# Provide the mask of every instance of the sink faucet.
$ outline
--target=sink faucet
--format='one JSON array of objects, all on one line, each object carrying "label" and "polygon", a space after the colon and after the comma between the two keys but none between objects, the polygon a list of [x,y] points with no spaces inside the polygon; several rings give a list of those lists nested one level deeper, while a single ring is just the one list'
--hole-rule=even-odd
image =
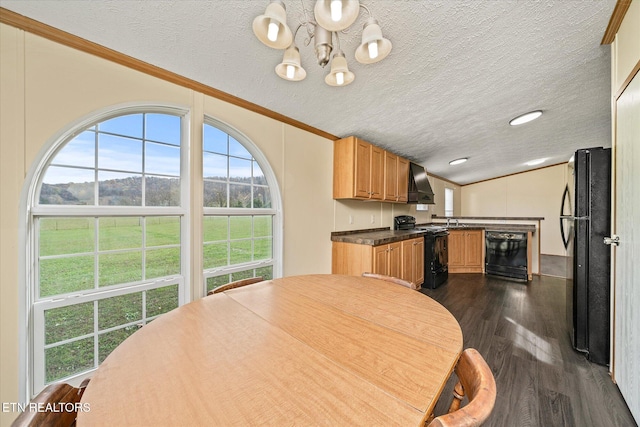
[{"label": "sink faucet", "polygon": [[450,222],[451,218],[447,218],[446,225],[448,227],[450,226]]},{"label": "sink faucet", "polygon": [[455,219],[455,222],[456,226],[459,226],[459,220],[457,219]]}]

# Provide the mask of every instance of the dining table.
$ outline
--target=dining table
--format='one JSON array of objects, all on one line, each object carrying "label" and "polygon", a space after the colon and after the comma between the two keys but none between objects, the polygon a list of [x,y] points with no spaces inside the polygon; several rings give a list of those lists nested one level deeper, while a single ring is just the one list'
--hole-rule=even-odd
[{"label": "dining table", "polygon": [[273,279],[203,297],[166,313],[141,328],[116,347],[95,372],[81,400],[87,409],[78,413],[77,426],[246,426],[256,425],[297,426],[315,425],[338,426],[422,426],[433,409],[461,354],[463,342],[461,327],[450,312],[427,295],[391,282],[358,276],[311,274]]}]

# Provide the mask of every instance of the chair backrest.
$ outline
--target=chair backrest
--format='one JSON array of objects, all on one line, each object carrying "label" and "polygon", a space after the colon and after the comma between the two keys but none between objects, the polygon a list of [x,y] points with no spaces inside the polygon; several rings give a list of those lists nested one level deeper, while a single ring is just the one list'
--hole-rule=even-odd
[{"label": "chair backrest", "polygon": [[[453,401],[449,409],[449,413],[435,418],[427,427],[472,427],[479,426],[488,418],[494,407],[496,396],[496,384],[491,370],[482,356],[477,350],[470,348],[463,351],[455,369],[459,381],[455,388]],[[469,402],[466,406],[460,408],[461,401],[465,394],[468,396]]]},{"label": "chair backrest", "polygon": [[[68,427],[75,426],[76,417],[81,398],[90,379],[85,379],[78,388],[72,386],[66,383],[57,383],[46,386],[35,398],[31,400],[30,405],[18,417],[11,425],[13,427],[33,427],[37,426],[60,427]],[[50,410],[42,410],[48,406]]]},{"label": "chair backrest", "polygon": [[402,279],[386,275],[379,274],[366,272],[361,275],[365,277],[373,278],[382,280],[401,285],[402,286],[407,287],[414,290],[417,290],[417,286],[415,283],[406,281]]},{"label": "chair backrest", "polygon": [[259,282],[264,281],[264,278],[260,276],[255,277],[234,281],[218,287],[208,292],[207,296],[218,293],[226,291],[230,289],[236,288],[252,284]]}]

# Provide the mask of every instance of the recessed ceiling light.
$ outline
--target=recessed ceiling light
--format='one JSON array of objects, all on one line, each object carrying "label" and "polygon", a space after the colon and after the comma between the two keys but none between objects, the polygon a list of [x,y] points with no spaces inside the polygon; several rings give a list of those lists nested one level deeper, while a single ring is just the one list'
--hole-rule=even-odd
[{"label": "recessed ceiling light", "polygon": [[451,165],[457,165],[465,162],[469,159],[467,158],[458,158],[460,159],[453,160],[448,163]]},{"label": "recessed ceiling light", "polygon": [[546,158],[539,158],[541,159],[536,159],[525,163],[525,165],[530,166],[538,165],[543,163],[548,159]]},{"label": "recessed ceiling light", "polygon": [[535,111],[529,112],[519,116],[513,119],[508,123],[513,126],[514,126],[523,124],[534,120],[538,118],[542,115],[542,111],[541,110],[537,110]]}]

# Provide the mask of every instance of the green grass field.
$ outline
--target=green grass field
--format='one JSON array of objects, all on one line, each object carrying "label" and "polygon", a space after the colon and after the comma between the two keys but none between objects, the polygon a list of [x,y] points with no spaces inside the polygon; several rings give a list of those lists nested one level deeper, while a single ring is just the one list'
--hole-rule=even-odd
[{"label": "green grass field", "polygon": [[[39,221],[40,277],[40,298],[72,292],[85,291],[107,286],[180,274],[180,222],[178,217],[120,217],[114,218],[44,218]],[[94,367],[94,339],[98,344],[98,363],[102,362],[113,349],[148,319],[178,307],[178,284],[45,311],[45,344],[53,346],[45,350],[46,381],[50,382]],[[219,267],[272,257],[272,216],[217,216],[203,218],[203,255],[205,268]],[[207,279],[207,290],[224,283],[253,275],[254,271],[250,270]],[[94,333],[94,322],[96,310],[98,335],[82,338],[60,345],[56,343]],[[255,270],[255,275],[272,276],[271,266]]]}]

